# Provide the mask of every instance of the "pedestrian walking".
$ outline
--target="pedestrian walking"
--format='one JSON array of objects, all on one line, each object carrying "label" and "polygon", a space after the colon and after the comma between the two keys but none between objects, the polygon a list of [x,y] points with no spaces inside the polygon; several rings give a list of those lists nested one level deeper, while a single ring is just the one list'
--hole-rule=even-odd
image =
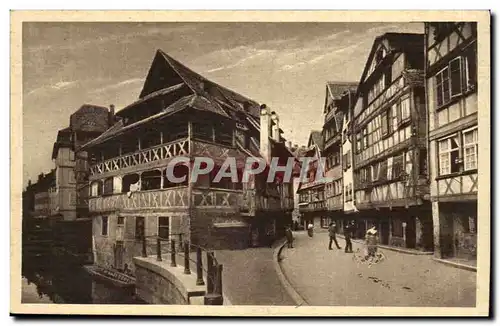
[{"label": "pedestrian walking", "polygon": [[313,237],[313,224],[311,223],[309,223],[307,227],[307,230],[309,237]]},{"label": "pedestrian walking", "polygon": [[338,243],[336,237],[336,224],[333,222],[329,224],[329,230],[328,228],[329,234],[329,250],[333,250],[332,247],[332,242],[335,242],[337,249],[341,249],[341,248]]},{"label": "pedestrian walking", "polygon": [[377,252],[378,232],[375,224],[372,224],[371,228],[367,230],[365,235],[366,253],[366,260],[370,257],[375,257]]},{"label": "pedestrian walking", "polygon": [[347,224],[344,230],[345,242],[346,240],[345,251],[347,253],[351,253],[353,252],[351,239],[354,231],[354,221],[351,221],[351,223]]},{"label": "pedestrian walking", "polygon": [[289,248],[293,248],[293,240],[294,240],[292,231],[290,227],[288,225],[285,230],[285,234],[287,242],[288,249]]}]

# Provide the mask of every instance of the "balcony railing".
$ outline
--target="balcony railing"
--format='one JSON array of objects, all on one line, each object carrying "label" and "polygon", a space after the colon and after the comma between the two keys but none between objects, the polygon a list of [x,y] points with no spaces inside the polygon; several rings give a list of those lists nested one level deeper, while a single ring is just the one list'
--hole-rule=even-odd
[{"label": "balcony railing", "polygon": [[183,139],[149,148],[106,160],[93,165],[90,168],[90,174],[92,175],[115,171],[125,168],[162,160],[177,156],[189,155],[189,144],[188,139]]},{"label": "balcony railing", "polygon": [[188,202],[188,192],[187,187],[178,187],[174,188],[135,192],[130,195],[124,193],[116,194],[109,196],[89,198],[89,212],[96,212],[118,210],[154,209],[157,208],[187,208]]},{"label": "balcony railing", "polygon": [[215,188],[196,188],[192,190],[193,206],[203,208],[231,208],[231,207],[240,209],[242,208],[246,208],[243,198],[243,190],[235,190]]}]

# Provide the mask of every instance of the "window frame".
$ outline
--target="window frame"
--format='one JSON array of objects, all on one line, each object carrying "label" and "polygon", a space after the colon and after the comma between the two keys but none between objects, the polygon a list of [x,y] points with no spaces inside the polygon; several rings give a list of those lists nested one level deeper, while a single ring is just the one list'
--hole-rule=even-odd
[{"label": "window frame", "polygon": [[[169,216],[158,216],[157,219],[157,231],[158,237],[161,237],[164,239],[168,240],[170,239],[171,231],[171,217]],[[162,237],[160,230],[162,229],[167,229],[168,233],[167,237]],[[167,225],[163,225],[159,222],[163,219],[167,218]]]},{"label": "window frame", "polygon": [[[101,236],[107,237],[109,234],[109,216],[101,216]],[[104,225],[106,225],[106,228],[104,228]],[[105,221],[107,222],[104,222]]]},{"label": "window frame", "polygon": [[[462,146],[463,156],[462,154],[463,160],[463,171],[466,171],[477,170],[478,166],[478,136],[479,138],[478,131],[478,126],[475,126],[462,131]],[[467,156],[466,149],[470,148],[474,148],[475,166],[471,168],[467,168]],[[473,142],[471,143],[466,143],[465,138],[465,137],[467,133],[472,133],[473,135]],[[474,136],[475,134],[475,138],[474,140]]]},{"label": "window frame", "polygon": [[[455,134],[447,136],[443,138],[437,140],[437,152],[438,158],[437,156],[438,166],[438,176],[444,176],[459,172],[460,171],[452,171],[452,157],[451,153],[457,151],[460,158],[461,145],[460,147],[460,136],[456,132]],[[441,155],[445,155],[446,153],[448,161],[449,167],[448,166],[449,172],[445,173],[442,172],[443,167],[441,157]],[[441,150],[441,143],[445,141],[449,142],[448,143],[448,149],[444,150]],[[452,149],[451,144],[452,146],[451,140],[453,138],[457,138],[457,147]]]}]

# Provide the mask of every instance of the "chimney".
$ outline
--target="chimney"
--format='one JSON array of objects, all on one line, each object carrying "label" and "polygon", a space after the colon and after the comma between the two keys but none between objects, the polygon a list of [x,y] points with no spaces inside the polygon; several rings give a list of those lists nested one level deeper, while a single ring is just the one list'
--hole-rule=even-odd
[{"label": "chimney", "polygon": [[114,124],[115,118],[115,105],[113,104],[111,104],[109,110],[109,117],[108,122],[109,126],[112,126]]},{"label": "chimney", "polygon": [[271,114],[271,119],[273,123],[272,128],[272,132],[271,130],[273,140],[277,141],[275,142],[280,142],[280,133],[279,122],[279,118],[275,111],[272,111]]},{"label": "chimney", "polygon": [[270,135],[271,116],[269,110],[265,104],[260,105],[260,152],[263,158],[269,163],[271,159],[271,151],[269,139]]},{"label": "chimney", "polygon": [[292,142],[291,141],[287,141],[287,146],[286,147],[290,149],[292,149]]}]

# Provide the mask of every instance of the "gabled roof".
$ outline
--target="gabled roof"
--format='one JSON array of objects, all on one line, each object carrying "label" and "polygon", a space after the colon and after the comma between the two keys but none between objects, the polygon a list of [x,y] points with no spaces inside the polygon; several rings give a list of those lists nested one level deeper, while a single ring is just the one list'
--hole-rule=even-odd
[{"label": "gabled roof", "polygon": [[326,92],[324,108],[324,113],[327,113],[327,108],[331,103],[332,100],[337,100],[341,99],[343,95],[347,92],[356,92],[358,83],[354,82],[338,82],[330,81],[332,82],[327,82],[326,87]]},{"label": "gabled roof", "polygon": [[355,101],[358,96],[361,89],[366,80],[370,77],[367,76],[371,66],[371,64],[378,49],[379,45],[385,42],[388,47],[388,52],[398,52],[407,50],[411,50],[408,52],[413,52],[417,49],[422,49],[423,52],[424,42],[424,34],[414,33],[385,33],[375,38],[371,49],[363,70],[358,86],[355,97]]},{"label": "gabled roof", "polygon": [[201,95],[212,101],[217,101],[228,104],[226,109],[244,112],[258,118],[260,114],[258,103],[250,99],[211,81],[190,69],[161,50],[157,50],[139,97],[141,99],[151,94],[164,88],[168,88],[176,84],[183,83],[187,85],[195,94]]},{"label": "gabled roof", "polygon": [[327,90],[330,96],[334,99],[339,99],[345,92],[349,90],[354,91],[356,90],[358,83],[354,82],[341,82],[331,81],[326,83]]},{"label": "gabled roof", "polygon": [[385,33],[375,38],[370,53],[368,57],[362,74],[360,80],[359,85],[362,85],[367,77],[367,74],[370,68],[370,65],[380,44],[385,41],[387,42],[389,48],[388,50],[393,52],[398,51],[403,51],[406,49],[413,49],[419,46],[423,49],[424,35],[416,33]]},{"label": "gabled roof", "polygon": [[321,131],[315,130],[313,131],[311,131],[308,142],[308,147],[311,147],[312,145],[316,145],[321,149],[323,149],[323,139]]}]

